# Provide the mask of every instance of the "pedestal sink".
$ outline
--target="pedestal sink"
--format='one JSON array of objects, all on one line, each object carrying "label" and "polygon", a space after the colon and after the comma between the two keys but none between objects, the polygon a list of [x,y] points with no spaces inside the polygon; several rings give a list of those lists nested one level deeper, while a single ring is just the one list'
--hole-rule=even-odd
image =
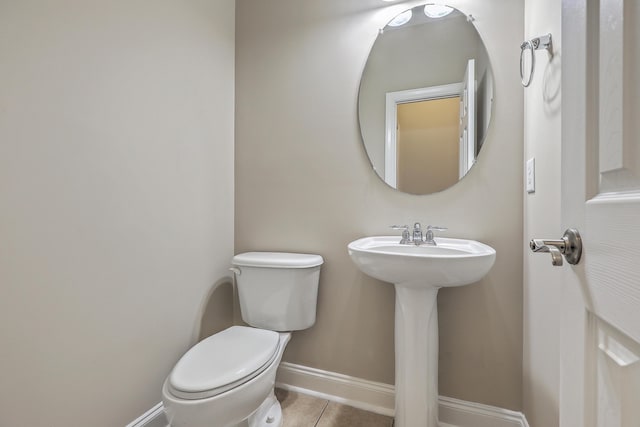
[{"label": "pedestal sink", "polygon": [[496,252],[490,246],[471,240],[444,238],[435,238],[436,246],[400,244],[400,236],[378,236],[359,239],[348,244],[349,255],[362,272],[372,277],[394,284],[396,292],[395,315],[395,427],[438,427],[438,336],[437,293],[439,288],[467,285],[478,281],[486,275],[493,265]]}]

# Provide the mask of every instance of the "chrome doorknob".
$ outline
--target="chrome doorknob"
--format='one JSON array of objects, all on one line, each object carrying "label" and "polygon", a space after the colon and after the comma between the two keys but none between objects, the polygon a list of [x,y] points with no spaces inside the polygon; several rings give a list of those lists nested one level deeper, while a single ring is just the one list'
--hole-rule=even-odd
[{"label": "chrome doorknob", "polygon": [[573,265],[577,264],[580,260],[582,252],[582,240],[579,232],[575,229],[567,229],[564,234],[563,238],[559,240],[547,239],[531,239],[529,246],[533,252],[539,252],[550,253],[552,257],[552,265],[557,266],[563,265],[563,261],[562,256],[564,256],[568,263]]}]

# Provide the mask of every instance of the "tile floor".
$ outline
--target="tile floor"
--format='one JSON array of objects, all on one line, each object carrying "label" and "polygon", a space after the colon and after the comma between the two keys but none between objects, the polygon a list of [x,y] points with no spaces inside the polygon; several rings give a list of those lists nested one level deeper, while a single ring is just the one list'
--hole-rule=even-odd
[{"label": "tile floor", "polygon": [[393,427],[393,418],[369,412],[345,405],[295,392],[276,388],[275,393],[282,406],[284,423],[282,427]]}]

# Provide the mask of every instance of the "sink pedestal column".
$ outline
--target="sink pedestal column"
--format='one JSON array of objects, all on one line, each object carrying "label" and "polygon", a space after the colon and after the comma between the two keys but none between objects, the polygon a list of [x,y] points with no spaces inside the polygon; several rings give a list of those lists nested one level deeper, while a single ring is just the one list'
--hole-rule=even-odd
[{"label": "sink pedestal column", "polygon": [[395,427],[438,427],[438,344],[437,288],[425,287],[422,282],[419,286],[396,284],[395,325]]}]

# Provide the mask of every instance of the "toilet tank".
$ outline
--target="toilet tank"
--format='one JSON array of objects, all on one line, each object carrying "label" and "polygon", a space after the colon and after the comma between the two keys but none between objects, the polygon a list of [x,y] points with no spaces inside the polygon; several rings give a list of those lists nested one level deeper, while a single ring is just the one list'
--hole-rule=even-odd
[{"label": "toilet tank", "polygon": [[277,331],[289,331],[307,329],[315,323],[319,275],[323,259],[320,255],[274,252],[248,252],[234,256],[233,262],[242,318],[250,326]]}]

